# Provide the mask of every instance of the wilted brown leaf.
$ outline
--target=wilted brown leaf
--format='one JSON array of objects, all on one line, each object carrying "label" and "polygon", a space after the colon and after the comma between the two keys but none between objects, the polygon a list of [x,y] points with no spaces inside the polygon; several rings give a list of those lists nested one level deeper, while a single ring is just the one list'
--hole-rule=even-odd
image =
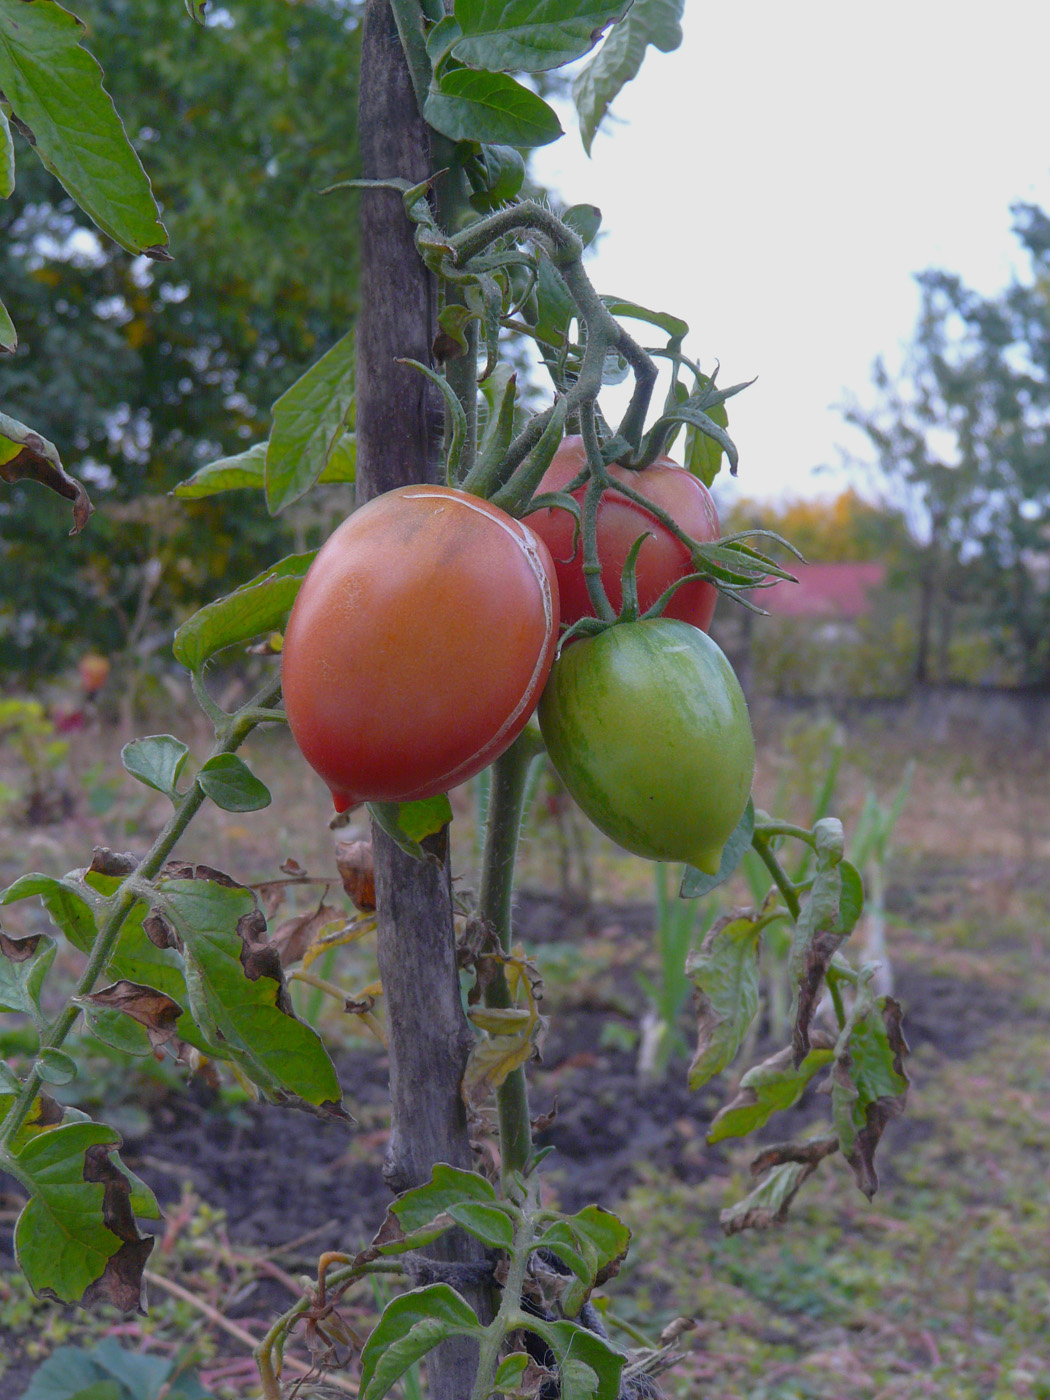
[{"label": "wilted brown leaf", "polygon": [[240,960],[246,975],[250,980],[255,981],[262,977],[270,978],[278,984],[276,1003],[279,1009],[287,1015],[295,1015],[284,978],[279,951],[267,937],[266,919],[261,910],[256,909],[240,917],[237,923],[237,932],[242,944]]},{"label": "wilted brown leaf", "polygon": [[363,912],[373,912],[376,908],[375,875],[373,848],[371,841],[365,840],[337,841],[335,850],[337,867],[345,892],[357,909]]},{"label": "wilted brown leaf", "polygon": [[503,1083],[512,1071],[531,1060],[539,1059],[548,1024],[547,1019],[534,1012],[520,1019],[509,1034],[485,1034],[477,1040],[470,1054],[464,1075],[462,1089],[464,1099],[471,1110],[477,1111]]},{"label": "wilted brown leaf", "polygon": [[812,1047],[810,1029],[823,987],[826,971],[847,935],[834,927],[819,931],[805,950],[804,965],[798,984],[796,1013],[792,1037],[794,1066],[799,1067]]},{"label": "wilted brown leaf", "polygon": [[30,960],[40,944],[43,935],[38,934],[19,937],[12,937],[0,931],[0,953],[14,963],[21,963]]},{"label": "wilted brown leaf", "polygon": [[[846,1107],[859,1101],[863,1114],[863,1126],[854,1126],[841,1143],[843,1152],[852,1169],[858,1188],[871,1200],[880,1183],[873,1159],[887,1123],[901,1116],[906,1108],[909,1079],[902,1062],[910,1052],[902,1031],[902,1008],[894,998],[880,998],[877,1007],[885,1033],[884,1049],[889,1051],[888,1062],[871,1061],[860,1069],[863,1098],[858,1086],[853,1054],[849,1046],[842,1047],[831,1075],[833,1095],[841,1098],[843,1109],[836,1119],[840,1126],[844,1119]],[[873,1094],[873,1087],[880,1083],[886,1092]]]},{"label": "wilted brown leaf", "polygon": [[105,846],[94,846],[92,856],[92,860],[87,872],[118,878],[123,878],[137,870],[139,859],[130,852],[121,853],[116,852]]},{"label": "wilted brown leaf", "polygon": [[31,429],[0,412],[0,480],[10,484],[26,479],[34,480],[73,503],[73,525],[69,533],[75,536],[85,527],[94,509],[86,490],[80,482],[66,473],[57,450],[53,444]]},{"label": "wilted brown leaf", "polygon": [[344,914],[333,907],[322,903],[316,910],[284,921],[274,931],[270,943],[278,952],[281,964],[286,967],[299,962],[325,929],[344,922]]},{"label": "wilted brown leaf", "polygon": [[152,1046],[157,1049],[174,1039],[176,1034],[175,1026],[184,1009],[169,996],[153,988],[126,980],[122,980],[77,999],[79,1002],[100,1008],[118,1010],[144,1026]]},{"label": "wilted brown leaf", "polygon": [[720,1212],[719,1221],[724,1233],[730,1236],[748,1229],[764,1229],[783,1223],[801,1186],[817,1168],[817,1163],[788,1162],[774,1168],[763,1182],[743,1200]]},{"label": "wilted brown leaf", "polygon": [[198,880],[212,882],[228,888],[248,888],[227,874],[205,864],[196,864],[175,860],[168,862],[160,872],[160,879],[165,880]]},{"label": "wilted brown leaf", "polygon": [[143,918],[142,928],[150,942],[159,948],[170,948],[181,949],[181,943],[175,931],[165,917],[158,910],[154,909]]},{"label": "wilted brown leaf", "polygon": [[539,1115],[533,1119],[531,1125],[534,1133],[539,1133],[547,1130],[552,1126],[556,1119],[558,1114],[558,1100],[556,1095],[551,1108],[548,1112]]},{"label": "wilted brown leaf", "polygon": [[142,1237],[137,1227],[131,1205],[131,1183],[112,1159],[110,1146],[96,1144],[86,1148],[83,1180],[104,1185],[102,1213],[104,1225],[124,1243],[108,1260],[104,1272],[86,1291],[81,1301],[86,1308],[100,1301],[110,1302],[121,1311],[146,1312],[143,1272],[154,1243],[153,1237]]},{"label": "wilted brown leaf", "polygon": [[831,1134],[808,1140],[771,1144],[760,1151],[750,1162],[751,1176],[757,1176],[777,1166],[791,1162],[816,1167],[823,1159],[837,1151],[839,1146],[837,1135]]},{"label": "wilted brown leaf", "polygon": [[683,1316],[675,1319],[662,1330],[659,1336],[659,1342],[661,1346],[668,1346],[679,1337],[688,1332],[695,1330],[697,1326],[697,1319],[689,1316]]}]

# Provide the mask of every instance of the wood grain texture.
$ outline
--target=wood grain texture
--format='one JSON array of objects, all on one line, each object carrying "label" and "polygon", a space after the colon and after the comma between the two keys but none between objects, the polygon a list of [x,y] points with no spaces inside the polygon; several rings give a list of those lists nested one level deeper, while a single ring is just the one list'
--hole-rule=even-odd
[{"label": "wood grain texture", "polygon": [[[428,1180],[437,1161],[470,1170],[474,1164],[460,1084],[473,1036],[463,1014],[456,963],[446,833],[430,841],[433,863],[421,863],[404,854],[381,830],[374,829],[379,965],[388,1016],[392,1131],[383,1175],[396,1193]],[[434,282],[419,259],[398,192],[366,189],[361,196],[362,308],[357,330],[357,501],[413,482],[438,480],[442,409],[424,376],[395,362],[403,356],[429,363],[436,321]],[[429,132],[420,116],[387,0],[368,0],[363,31],[359,109],[359,138],[365,178],[401,177],[417,184],[430,172]],[[477,1346],[458,1339],[436,1349],[427,1360],[428,1400],[462,1400],[473,1391]],[[458,1230],[430,1247],[433,1257],[467,1265],[485,1262],[481,1244]],[[463,1287],[462,1292],[484,1321],[492,1315],[491,1289]]]}]

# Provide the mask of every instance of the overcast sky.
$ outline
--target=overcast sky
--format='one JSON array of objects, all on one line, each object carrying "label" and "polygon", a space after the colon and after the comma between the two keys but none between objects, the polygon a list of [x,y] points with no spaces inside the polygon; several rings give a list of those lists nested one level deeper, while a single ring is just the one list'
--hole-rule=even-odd
[{"label": "overcast sky", "polygon": [[591,202],[603,209],[605,234],[590,268],[598,289],[683,316],[693,329],[686,347],[706,370],[721,361],[720,383],[759,380],[730,404],[730,429],[741,452],[739,489],[753,495],[832,493],[843,484],[842,449],[865,456],[866,442],[833,407],[850,396],[871,400],[870,369],[877,354],[897,365],[919,309],[913,274],[929,266],[948,268],[982,291],[993,293],[1024,269],[1011,234],[1010,204],[1021,199],[1050,205],[1050,4],[1045,0],[999,0],[994,7],[937,0],[885,0],[877,5],[839,0],[740,0],[727,6],[686,0],[684,46],[670,56],[649,48],[640,78],[621,93],[587,160],[570,110],[562,113],[567,136],[536,154],[536,175],[571,203]]}]

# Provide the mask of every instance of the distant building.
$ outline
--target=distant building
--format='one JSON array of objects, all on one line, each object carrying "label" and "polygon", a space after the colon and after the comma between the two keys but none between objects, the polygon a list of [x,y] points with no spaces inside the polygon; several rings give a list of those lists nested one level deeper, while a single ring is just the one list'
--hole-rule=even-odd
[{"label": "distant building", "polygon": [[750,595],[753,601],[765,611],[776,616],[803,618],[828,621],[855,621],[870,614],[874,606],[873,594],[886,583],[886,565],[881,562],[805,563],[787,560],[786,567],[798,578],[798,583],[779,580],[770,587],[756,590]]},{"label": "distant building", "polygon": [[785,564],[799,582],[778,581],[768,587],[753,589],[748,596],[754,606],[770,616],[765,618],[722,602],[716,612],[713,635],[729,657],[747,693],[793,696],[896,694],[908,685],[914,652],[913,629],[901,609],[900,597],[887,592],[887,568],[884,562],[808,563],[787,560]]}]

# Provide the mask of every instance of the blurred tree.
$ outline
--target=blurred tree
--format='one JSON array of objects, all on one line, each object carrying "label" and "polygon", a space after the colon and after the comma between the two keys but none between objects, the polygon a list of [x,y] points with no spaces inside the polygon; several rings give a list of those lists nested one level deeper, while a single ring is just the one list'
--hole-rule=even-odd
[{"label": "blurred tree", "polygon": [[118,109],[150,173],[171,238],[172,263],[132,259],[99,235],[23,143],[19,148],[16,193],[0,207],[0,286],[21,335],[17,355],[0,362],[0,396],[5,410],[57,442],[69,469],[86,481],[99,508],[85,534],[67,542],[68,506],[28,483],[0,493],[0,669],[29,676],[50,672],[80,651],[159,648],[194,601],[251,576],[274,557],[289,527],[270,520],[254,492],[185,505],[162,494],[204,462],[266,438],[271,402],[348,327],[357,303],[356,222],[344,192],[320,199],[318,190],[357,171],[355,116],[359,5],[334,0],[228,0],[202,30],[171,0],[95,0],[77,7]]},{"label": "blurred tree", "polygon": [[1015,206],[1015,231],[1029,260],[1031,275],[995,297],[985,298],[965,287],[958,277],[934,270],[920,275],[921,313],[902,381],[894,384],[881,361],[874,372],[879,401],[873,412],[853,407],[846,415],[869,435],[891,493],[922,546],[918,678],[938,673],[950,651],[954,621],[960,610],[992,636],[1017,682],[1050,687],[1050,231],[1050,219],[1038,206]]},{"label": "blurred tree", "polygon": [[906,522],[899,511],[866,498],[852,487],[829,499],[799,499],[780,502],[739,498],[724,515],[723,526],[726,533],[756,527],[773,530],[794,544],[808,561],[824,563],[881,560],[887,563],[891,571],[907,566],[913,548]]}]

